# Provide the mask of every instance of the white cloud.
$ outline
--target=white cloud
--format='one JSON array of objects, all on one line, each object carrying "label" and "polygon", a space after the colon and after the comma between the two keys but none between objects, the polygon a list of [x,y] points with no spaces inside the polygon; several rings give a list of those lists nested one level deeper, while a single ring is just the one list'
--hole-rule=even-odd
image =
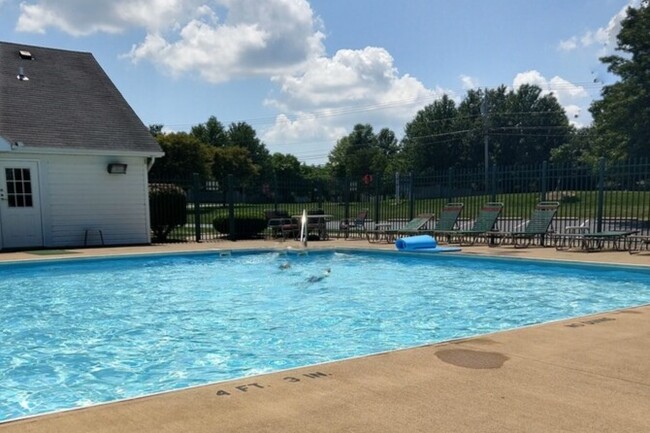
[{"label": "white cloud", "polygon": [[625,19],[627,15],[627,11],[628,7],[638,7],[641,0],[630,0],[628,4],[624,6],[621,10],[610,19],[606,26],[593,30],[588,30],[581,36],[573,36],[566,40],[561,41],[558,46],[559,51],[572,51],[581,47],[585,48],[597,45],[601,47],[599,51],[599,56],[613,52],[617,44],[617,36],[621,28],[621,21]]},{"label": "white cloud", "polygon": [[[277,76],[272,80],[279,85],[280,95],[266,101],[266,105],[272,106],[283,112],[272,127],[262,133],[262,137],[272,150],[293,154],[302,159],[319,158],[324,161],[337,139],[349,133],[356,123],[368,123],[374,126],[377,132],[384,127],[390,128],[399,136],[405,123],[411,120],[417,111],[445,93],[442,89],[428,89],[417,79],[407,74],[399,75],[391,55],[383,48],[367,47],[361,50],[340,50],[332,58],[322,57],[313,60],[299,73]],[[453,92],[447,91],[450,96],[454,96]]]},{"label": "white cloud", "polygon": [[581,114],[587,112],[586,108],[590,103],[590,95],[583,86],[574,84],[569,81],[558,76],[555,76],[549,80],[536,70],[530,70],[516,75],[513,81],[513,87],[515,90],[525,84],[535,85],[541,88],[543,95],[553,94],[566,112],[570,122],[577,126],[583,126],[592,120],[589,118],[580,118]]},{"label": "white cloud", "polygon": [[464,75],[462,75],[458,78],[460,78],[462,84],[462,88],[465,90],[469,90],[478,88],[479,87],[479,83],[478,79],[470,76]]},{"label": "white cloud", "polygon": [[267,76],[291,72],[305,62],[320,55],[325,51],[322,42],[324,35],[319,31],[320,24],[306,0],[269,0],[263,3],[256,0],[222,0],[221,4],[227,7],[226,19],[219,22],[216,11],[203,4],[198,10],[201,16],[196,17],[183,24],[178,33],[169,38],[159,32],[150,33],[143,42],[133,47],[128,56],[135,62],[147,60],[174,76],[195,74],[207,81],[215,83],[257,75]]},{"label": "white cloud", "polygon": [[40,33],[45,33],[48,27],[55,28],[75,36],[87,35],[98,32],[117,33],[123,30],[124,26],[114,14],[114,8],[110,2],[89,2],[82,0],[71,0],[59,2],[51,0],[43,0],[35,4],[21,3],[20,8],[21,12],[16,27],[17,31]]},{"label": "white cloud", "polygon": [[[377,128],[389,127],[399,134],[404,125],[420,109],[442,95],[443,89],[428,89],[417,79],[407,74],[399,75],[390,54],[383,48],[368,47],[361,50],[340,50],[332,57],[325,56],[323,25],[306,0],[92,0],[25,0],[20,7],[21,14],[17,26],[19,31],[43,33],[55,29],[75,36],[143,30],[145,36],[122,56],[134,62],[149,62],[168,75],[217,83],[254,76],[270,77],[277,87],[276,94],[265,101],[267,106],[276,108],[279,113],[273,126],[259,133],[273,151],[296,154],[304,159],[324,161],[336,140],[349,132],[356,122],[371,123]],[[466,77],[468,85],[474,79]]]},{"label": "white cloud", "polygon": [[272,152],[290,153],[297,156],[301,160],[308,163],[320,163],[326,160],[329,151],[337,140],[349,133],[349,128],[338,125],[334,122],[324,121],[323,114],[305,113],[297,113],[292,120],[284,114],[277,115],[274,126],[264,132],[262,138],[271,148]]},{"label": "white cloud", "polygon": [[541,88],[544,94],[553,93],[561,104],[572,100],[590,97],[584,87],[574,84],[558,76],[553,77],[549,80],[536,70],[530,70],[516,75],[513,81],[513,87],[517,89],[525,84],[535,85]]},{"label": "white cloud", "polygon": [[561,51],[572,51],[578,48],[578,39],[576,36],[572,36],[572,37],[566,40],[560,42],[558,48]]},{"label": "white cloud", "polygon": [[126,25],[136,27],[141,27],[146,29],[151,32],[163,31],[167,29],[176,27],[183,21],[189,17],[198,16],[207,16],[211,17],[211,10],[207,10],[199,1],[193,0],[186,1],[180,0],[128,0],[110,3],[114,6],[115,16]]},{"label": "white cloud", "polygon": [[130,28],[143,28],[149,31],[159,31],[172,28],[178,24],[178,20],[185,21],[201,13],[203,1],[199,0],[39,0],[32,2],[23,2],[20,6],[20,14],[17,25],[17,31],[45,33],[48,28],[54,28],[75,36],[81,36],[97,33],[118,33]]},{"label": "white cloud", "polygon": [[135,62],[149,61],[171,76],[197,76],[210,82],[218,82],[255,75],[272,75],[288,73],[307,61],[322,55],[324,51],[320,20],[315,16],[307,0],[92,0],[38,0],[21,3],[21,13],[17,25],[18,31],[43,33],[52,28],[77,36],[99,33],[119,33],[131,29],[145,29],[145,39],[134,45],[126,57]]}]

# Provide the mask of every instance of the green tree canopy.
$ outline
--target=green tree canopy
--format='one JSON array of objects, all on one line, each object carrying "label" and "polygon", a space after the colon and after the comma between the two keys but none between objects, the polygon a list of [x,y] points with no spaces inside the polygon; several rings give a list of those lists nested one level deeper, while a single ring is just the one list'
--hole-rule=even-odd
[{"label": "green tree canopy", "polygon": [[550,158],[551,150],[569,142],[572,129],[563,108],[552,94],[543,95],[541,89],[534,85],[523,85],[515,91],[511,91],[506,94],[503,102],[495,107],[494,115],[490,114],[487,120],[494,162],[500,165],[526,165],[539,163]]},{"label": "green tree canopy", "polygon": [[593,127],[586,127],[575,130],[571,135],[571,139],[566,143],[551,150],[551,160],[553,163],[574,165],[588,164],[595,165],[598,158],[594,158],[591,149],[591,145],[594,135],[594,131]]},{"label": "green tree canopy", "polygon": [[340,139],[329,154],[328,167],[336,177],[359,177],[369,174],[383,173],[387,168],[392,157],[396,155],[399,149],[398,143],[393,132],[385,127],[376,136],[370,124],[357,124],[349,135]]},{"label": "green tree canopy", "polygon": [[196,138],[184,132],[167,134],[159,133],[156,138],[165,154],[162,158],[156,160],[150,172],[150,177],[157,178],[186,179],[193,173],[197,173],[203,178],[208,178],[211,172],[210,167],[212,160],[212,154],[213,150]]},{"label": "green tree canopy", "polygon": [[569,141],[572,130],[564,110],[552,94],[543,94],[539,86],[523,85],[515,91],[509,90],[504,86],[489,90],[469,90],[465,98],[458,105],[446,95],[418,112],[413,120],[407,124],[402,144],[406,163],[410,169],[417,173],[429,173],[453,167],[477,167],[485,164],[485,137],[488,137],[488,164],[510,165],[539,163],[550,158],[551,150]]},{"label": "green tree canopy", "polygon": [[418,112],[413,120],[406,125],[404,137],[402,143],[407,163],[410,169],[418,173],[426,173],[448,168],[459,164],[461,153],[459,144],[461,138],[456,129],[456,124],[458,112],[455,102],[446,94],[440,99],[435,101]]},{"label": "green tree canopy", "polygon": [[601,61],[607,65],[610,72],[620,77],[620,81],[604,87],[602,91],[602,99],[594,102],[590,108],[594,120],[595,136],[594,155],[605,157],[611,160],[642,157],[650,157],[650,1],[643,0],[638,8],[627,8],[627,16],[621,23],[621,29],[617,37],[617,50],[621,54],[602,57]]},{"label": "green tree canopy", "polygon": [[228,145],[228,137],[222,123],[218,121],[215,116],[211,116],[206,123],[193,126],[190,134],[204,143],[214,147],[224,147]]},{"label": "green tree canopy", "polygon": [[253,161],[250,152],[245,148],[238,146],[232,146],[215,149],[212,167],[212,173],[215,179],[219,181],[222,185],[226,185],[228,175],[233,175],[234,179],[238,182],[238,186],[247,186],[259,173],[260,168]]},{"label": "green tree canopy", "polygon": [[271,165],[275,175],[278,180],[296,180],[300,175],[300,161],[295,156],[290,154],[274,153],[271,157]]},{"label": "green tree canopy", "polygon": [[264,143],[257,137],[257,133],[250,125],[245,122],[238,122],[230,125],[226,133],[228,138],[228,146],[235,147],[240,147],[247,150],[253,163],[258,167],[258,175],[267,178],[271,176],[272,170],[270,154]]},{"label": "green tree canopy", "polygon": [[152,124],[150,125],[149,126],[149,132],[155,137],[163,133],[162,130],[164,126],[165,125],[159,124]]}]

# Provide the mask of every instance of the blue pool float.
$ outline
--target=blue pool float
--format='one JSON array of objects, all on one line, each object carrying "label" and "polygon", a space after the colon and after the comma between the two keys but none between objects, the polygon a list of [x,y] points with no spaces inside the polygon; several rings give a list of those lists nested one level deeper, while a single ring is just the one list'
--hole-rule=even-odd
[{"label": "blue pool float", "polygon": [[396,240],[395,244],[397,251],[414,252],[442,252],[461,251],[459,247],[439,247],[435,238],[429,235],[418,235],[416,236],[404,237]]}]

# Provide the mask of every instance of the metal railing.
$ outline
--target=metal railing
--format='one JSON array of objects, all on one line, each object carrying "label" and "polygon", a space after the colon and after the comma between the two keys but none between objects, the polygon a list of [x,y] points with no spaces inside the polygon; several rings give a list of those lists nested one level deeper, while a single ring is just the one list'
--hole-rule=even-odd
[{"label": "metal railing", "polygon": [[[352,220],[362,210],[368,210],[367,227],[381,222],[399,228],[419,213],[439,214],[447,202],[462,202],[465,206],[459,221],[460,226],[469,226],[485,202],[496,201],[504,203],[504,209],[498,222],[498,229],[505,232],[518,230],[526,223],[538,201],[557,201],[561,204],[551,230],[559,234],[566,233],[568,228],[580,226],[593,232],[612,230],[637,230],[639,235],[650,236],[650,163],[646,161],[612,164],[601,160],[596,167],[586,166],[553,165],[546,162],[532,166],[490,167],[486,185],[485,169],[451,169],[428,176],[398,173],[388,176],[371,175],[355,178],[294,182],[284,179],[273,179],[253,184],[243,184],[231,176],[224,184],[202,179],[195,175],[182,179],[151,179],[150,184],[174,184],[186,193],[186,221],[172,229],[165,239],[154,239],[154,242],[199,242],[241,238],[239,219],[264,219],[266,210],[284,210],[290,215],[298,215],[305,209],[322,209],[324,213],[332,216],[327,228],[335,235],[342,222]],[[260,230],[257,235],[264,236],[266,230]],[[155,212],[165,212],[158,205]]]}]

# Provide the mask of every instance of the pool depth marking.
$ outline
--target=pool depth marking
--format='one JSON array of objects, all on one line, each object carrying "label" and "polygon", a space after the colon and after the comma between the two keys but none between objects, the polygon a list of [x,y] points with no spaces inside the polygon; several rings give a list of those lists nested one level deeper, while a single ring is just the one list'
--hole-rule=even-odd
[{"label": "pool depth marking", "polygon": [[603,323],[605,322],[614,321],[617,319],[606,317],[602,317],[600,318],[578,322],[575,322],[564,326],[574,328],[581,327],[588,325],[594,325]]},{"label": "pool depth marking", "polygon": [[[226,397],[238,394],[249,393],[247,392],[270,388],[273,386],[267,383],[263,384],[259,382],[252,382],[246,384],[238,385],[225,389],[220,389],[214,394],[221,397]],[[317,372],[306,373],[296,376],[285,376],[281,378],[282,383],[296,383],[303,382],[309,379],[313,380],[325,378],[332,376],[328,373],[324,373],[320,371],[315,371]]]}]

